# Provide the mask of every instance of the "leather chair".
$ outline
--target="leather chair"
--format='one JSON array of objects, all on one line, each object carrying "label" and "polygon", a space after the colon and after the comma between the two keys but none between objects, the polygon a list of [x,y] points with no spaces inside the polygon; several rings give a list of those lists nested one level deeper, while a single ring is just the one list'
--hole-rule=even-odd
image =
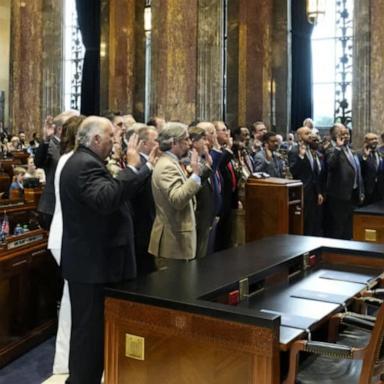
[{"label": "leather chair", "polygon": [[[331,322],[335,325],[351,325],[360,329],[361,334],[356,343],[345,342],[347,338],[343,337],[338,339],[338,343],[299,340],[292,345],[290,352],[289,372],[284,384],[361,384],[384,383],[384,304],[380,304],[376,317],[347,313],[336,316]],[[310,354],[300,365],[298,364],[300,352],[306,352]]]}]

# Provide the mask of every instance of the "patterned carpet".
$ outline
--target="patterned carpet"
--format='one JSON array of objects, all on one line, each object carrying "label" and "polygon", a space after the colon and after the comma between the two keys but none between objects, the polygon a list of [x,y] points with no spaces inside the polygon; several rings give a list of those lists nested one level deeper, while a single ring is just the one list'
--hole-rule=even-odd
[{"label": "patterned carpet", "polygon": [[41,384],[52,375],[52,370],[55,338],[53,337],[48,340],[6,366],[0,370],[0,384]]}]

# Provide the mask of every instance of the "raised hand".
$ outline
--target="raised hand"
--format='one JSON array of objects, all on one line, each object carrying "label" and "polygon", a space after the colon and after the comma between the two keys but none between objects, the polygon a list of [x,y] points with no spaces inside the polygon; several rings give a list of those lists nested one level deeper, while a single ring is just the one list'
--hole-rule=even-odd
[{"label": "raised hand", "polygon": [[126,156],[127,160],[127,164],[135,167],[139,167],[140,163],[140,157],[138,149],[141,143],[138,138],[138,135],[135,133],[130,136],[130,137],[128,141],[127,148]]},{"label": "raised hand", "polygon": [[367,159],[372,151],[372,150],[366,142],[363,147],[363,158],[366,159]]},{"label": "raised hand", "polygon": [[48,115],[45,120],[44,122],[43,131],[43,139],[45,140],[49,138],[50,136],[54,135],[55,131],[55,126],[53,122],[53,116],[49,115]]},{"label": "raised hand", "polygon": [[304,157],[306,153],[307,148],[305,144],[301,143],[299,145],[299,156]]},{"label": "raised hand", "polygon": [[160,155],[159,145],[157,142],[149,154],[148,162],[154,167],[158,160]]},{"label": "raised hand", "polygon": [[190,165],[193,173],[199,176],[201,172],[201,168],[199,162],[199,156],[197,151],[194,147],[191,151],[191,154]]},{"label": "raised hand", "polygon": [[338,135],[337,137],[336,135],[336,143],[337,147],[341,147],[344,146],[345,142],[345,138],[342,138],[342,137]]},{"label": "raised hand", "polygon": [[266,160],[271,161],[272,159],[272,152],[269,147],[268,143],[266,143],[264,148]]},{"label": "raised hand", "polygon": [[204,145],[204,149],[203,153],[205,161],[208,166],[212,166],[213,162],[211,155],[209,154],[209,150],[207,145]]}]

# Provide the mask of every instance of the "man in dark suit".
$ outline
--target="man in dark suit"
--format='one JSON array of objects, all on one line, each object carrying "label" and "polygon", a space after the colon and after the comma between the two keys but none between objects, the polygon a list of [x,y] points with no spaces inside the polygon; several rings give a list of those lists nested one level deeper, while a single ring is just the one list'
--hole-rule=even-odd
[{"label": "man in dark suit", "polygon": [[382,178],[383,166],[383,161],[382,156],[378,153],[377,149],[379,141],[377,133],[367,133],[365,136],[362,152],[358,155],[361,166],[361,171],[364,184],[365,196],[364,204],[371,204],[383,199],[383,196],[379,186]]},{"label": "man in dark suit", "polygon": [[64,124],[70,117],[79,115],[78,111],[67,111],[58,115],[52,120],[52,116],[48,116],[45,122],[43,130],[43,140],[37,148],[35,152],[35,156],[34,161],[37,168],[43,168],[46,176],[46,184],[38,204],[39,220],[42,228],[49,230],[53,215],[55,206],[54,177],[58,161],[60,157],[60,140],[62,127]]},{"label": "man in dark suit", "polygon": [[319,206],[321,206],[324,200],[321,191],[319,177],[321,170],[321,165],[316,151],[311,151],[311,144],[313,139],[312,130],[308,127],[302,127],[297,130],[297,133],[299,144],[291,149],[288,153],[288,160],[291,173],[294,179],[301,180],[303,184],[304,200],[304,235],[313,236],[317,236],[321,235],[318,217],[320,216],[320,212]]},{"label": "man in dark suit", "polygon": [[238,198],[237,177],[234,170],[232,146],[233,143],[230,130],[227,127],[223,121],[215,121],[214,123],[217,135],[217,139],[222,151],[222,156],[220,160],[219,169],[221,180],[221,192],[222,202],[220,212],[220,218],[217,225],[215,243],[215,251],[218,251],[230,248],[232,245],[232,225],[233,219],[232,210],[238,208]]},{"label": "man in dark suit", "polygon": [[[156,264],[153,256],[148,253],[148,249],[152,227],[156,214],[151,185],[151,178],[148,177],[141,188],[131,202],[133,213],[135,249],[138,276],[150,273],[156,270]],[[140,155],[140,169],[145,166],[149,158],[151,152],[157,145],[157,141],[158,133],[154,127],[142,127],[137,132],[140,143],[139,151]]]},{"label": "man in dark suit", "polygon": [[346,127],[341,124],[336,124],[335,131],[335,146],[331,146],[326,152],[327,173],[326,188],[327,206],[326,204],[327,216],[327,222],[326,235],[333,238],[348,239],[352,239],[352,221],[353,209],[364,200],[364,188],[361,177],[360,164],[358,160],[349,147],[350,136],[349,131]]},{"label": "man in dark suit", "polygon": [[128,145],[127,156],[129,167],[120,173],[119,179],[114,179],[105,166],[104,161],[111,151],[113,142],[113,128],[108,119],[92,116],[85,119],[78,132],[79,147],[63,168],[60,180],[60,194],[63,216],[62,259],[61,264],[63,276],[68,281],[72,313],[72,320],[69,365],[70,375],[66,383],[77,384],[100,384],[103,368],[104,284],[134,277],[136,273],[133,240],[133,231],[129,209],[126,205],[127,200],[135,193],[150,173],[150,166],[144,168],[139,172],[135,168],[140,162],[139,154],[136,150],[137,138],[133,135]]}]

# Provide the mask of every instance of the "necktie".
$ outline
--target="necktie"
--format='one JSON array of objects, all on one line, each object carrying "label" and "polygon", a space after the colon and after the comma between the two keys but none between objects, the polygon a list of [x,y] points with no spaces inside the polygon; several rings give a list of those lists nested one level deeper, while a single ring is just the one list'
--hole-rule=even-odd
[{"label": "necktie", "polygon": [[229,161],[227,165],[227,167],[231,175],[232,192],[233,191],[235,191],[237,186],[237,182],[235,174],[231,161]]}]

